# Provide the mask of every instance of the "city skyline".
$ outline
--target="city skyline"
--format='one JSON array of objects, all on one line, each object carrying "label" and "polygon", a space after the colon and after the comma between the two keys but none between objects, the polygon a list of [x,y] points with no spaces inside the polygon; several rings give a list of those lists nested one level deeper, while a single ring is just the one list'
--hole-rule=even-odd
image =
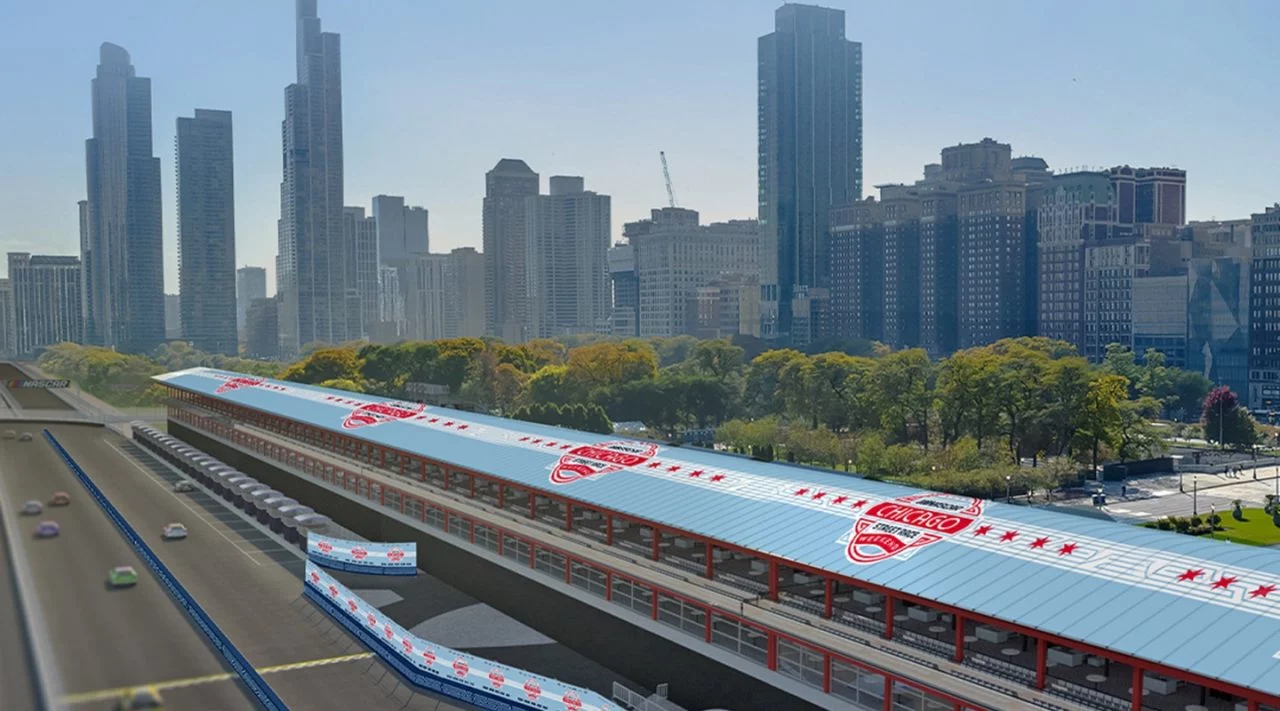
[{"label": "city skyline", "polygon": [[[543,172],[588,175],[599,190],[614,196],[615,229],[665,203],[657,150],[667,150],[678,195],[712,221],[753,216],[754,210],[755,38],[769,31],[776,3],[661,5],[659,12],[599,7],[534,12],[514,5],[493,22],[502,36],[572,17],[586,27],[661,25],[666,39],[644,63],[628,59],[587,31],[559,47],[534,49],[525,37],[508,46],[537,53],[536,68],[581,68],[588,59],[592,100],[535,84],[523,68],[492,74],[510,50],[484,57],[465,36],[484,30],[475,10],[389,2],[376,8],[325,6],[326,25],[344,34],[351,96],[346,109],[349,204],[366,205],[376,193],[408,194],[435,213],[437,251],[479,244],[480,174],[503,155],[519,155]],[[1263,173],[1280,149],[1265,139],[1265,119],[1274,101],[1259,90],[1265,78],[1262,28],[1277,9],[1261,1],[1212,10],[1183,4],[1157,18],[1140,3],[1109,13],[1106,27],[1088,23],[1105,5],[1087,2],[1068,18],[1037,18],[1031,8],[931,8],[900,24],[906,10],[831,2],[848,14],[846,35],[866,45],[865,195],[875,183],[908,181],[937,148],[993,134],[1045,159],[1056,168],[1089,164],[1176,165],[1189,171],[1195,185],[1187,219],[1241,218],[1274,201],[1275,183]],[[6,250],[72,254],[77,244],[75,203],[83,194],[82,153],[65,135],[85,135],[89,121],[83,99],[84,66],[103,39],[127,47],[154,84],[153,125],[165,127],[192,105],[224,106],[237,113],[238,223],[240,262],[273,267],[272,236],[278,205],[279,86],[295,57],[278,36],[293,7],[154,8],[136,14],[74,2],[60,8],[25,7],[13,28],[69,15],[81,21],[62,22],[52,50],[16,33],[0,52],[39,58],[45,71],[15,78],[15,90],[32,98],[36,110],[0,119],[0,127],[31,140],[5,143],[0,158],[24,179],[4,192],[0,240]],[[1192,42],[1216,30],[1229,32],[1234,41],[1210,63],[1173,52],[1156,68],[1137,61],[1147,51]],[[911,37],[912,46],[937,46],[951,31],[970,27],[1002,51],[922,51],[903,58],[888,52],[897,38]],[[176,289],[176,229],[172,177],[162,172],[166,290]],[[384,34],[389,17],[406,27],[457,26],[429,32],[428,49],[398,33]],[[1006,85],[966,91],[965,78],[1000,68]],[[1008,66],[1004,58],[1035,46],[1035,67]],[[523,125],[513,127],[497,108],[502,102],[516,102]],[[244,56],[229,58],[220,49],[229,39],[246,46]],[[155,32],[158,23],[190,26],[190,30]],[[1099,105],[1109,106],[1105,122],[1092,117]],[[163,130],[155,136],[164,153],[169,141]],[[946,111],[919,112],[942,101]],[[1132,86],[1143,86],[1142,101],[1135,101]],[[1037,33],[1048,22],[1061,33]],[[612,130],[625,119],[626,137]],[[142,14],[135,27],[120,20]],[[1232,130],[1217,129],[1229,115]],[[714,91],[716,102],[697,100]]]}]

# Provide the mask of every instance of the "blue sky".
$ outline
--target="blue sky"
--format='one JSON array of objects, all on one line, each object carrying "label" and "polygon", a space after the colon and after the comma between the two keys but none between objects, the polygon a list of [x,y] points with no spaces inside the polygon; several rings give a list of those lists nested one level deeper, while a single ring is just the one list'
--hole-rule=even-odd
[{"label": "blue sky", "polygon": [[[772,30],[775,0],[541,0],[320,0],[323,27],[342,34],[347,205],[365,205],[378,193],[399,194],[430,209],[433,252],[479,243],[483,175],[500,157],[521,157],[543,176],[583,174],[588,188],[612,195],[614,230],[666,201],[657,151],[666,150],[679,203],[712,220],[755,216],[756,162],[755,39]],[[990,136],[1013,144],[1015,154],[1042,155],[1052,167],[1171,164],[1188,170],[1188,216],[1193,219],[1245,217],[1280,199],[1280,92],[1275,91],[1280,59],[1273,32],[1280,23],[1280,4],[1266,0],[1074,0],[1070,2],[870,0],[826,3],[847,10],[847,36],[864,44],[864,152],[866,185],[913,180],[943,146]],[[154,151],[163,165],[167,292],[177,291],[173,151],[174,119],[201,107],[234,112],[238,262],[274,268],[284,87],[294,78],[293,2],[286,0],[62,0],[10,2],[0,27],[0,173],[0,250],[74,254],[78,247],[76,202],[84,197],[83,140],[91,134],[89,89],[102,40],[127,47],[140,75],[153,78]]]}]

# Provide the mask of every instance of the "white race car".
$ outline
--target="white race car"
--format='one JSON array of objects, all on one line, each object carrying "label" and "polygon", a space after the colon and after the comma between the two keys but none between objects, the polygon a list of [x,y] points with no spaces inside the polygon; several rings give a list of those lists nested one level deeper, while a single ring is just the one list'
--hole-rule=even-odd
[{"label": "white race car", "polygon": [[163,530],[163,537],[165,540],[184,539],[187,537],[188,533],[184,525],[180,523],[170,523],[165,526]]}]

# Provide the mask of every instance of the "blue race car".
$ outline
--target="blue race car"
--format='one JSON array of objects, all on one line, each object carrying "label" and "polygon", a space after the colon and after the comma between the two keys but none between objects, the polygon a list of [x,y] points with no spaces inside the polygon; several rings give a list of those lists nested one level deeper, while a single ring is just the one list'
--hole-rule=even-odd
[{"label": "blue race car", "polygon": [[54,521],[46,520],[37,524],[35,531],[35,537],[40,538],[48,538],[57,537],[61,531],[58,523]]}]

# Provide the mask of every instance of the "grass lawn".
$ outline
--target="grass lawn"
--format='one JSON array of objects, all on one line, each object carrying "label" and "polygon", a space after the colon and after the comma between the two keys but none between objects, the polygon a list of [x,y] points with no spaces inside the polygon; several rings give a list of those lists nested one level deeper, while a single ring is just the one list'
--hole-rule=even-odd
[{"label": "grass lawn", "polygon": [[1280,528],[1275,526],[1270,516],[1262,508],[1243,508],[1242,513],[1245,521],[1236,521],[1230,514],[1230,510],[1222,512],[1220,525],[1224,530],[1215,532],[1215,538],[1223,538],[1239,543],[1262,546],[1280,544]]}]

